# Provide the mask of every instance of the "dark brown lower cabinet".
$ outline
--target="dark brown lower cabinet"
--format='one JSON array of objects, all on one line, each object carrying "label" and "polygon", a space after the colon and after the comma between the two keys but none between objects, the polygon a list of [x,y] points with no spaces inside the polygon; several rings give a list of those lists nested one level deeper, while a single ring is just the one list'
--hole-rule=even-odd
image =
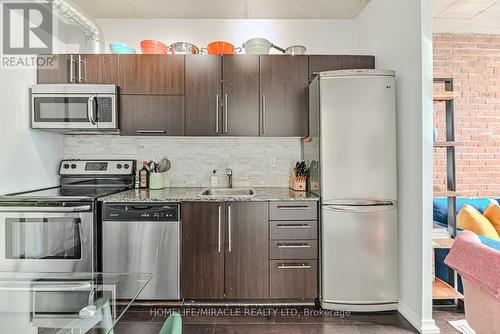
[{"label": "dark brown lower cabinet", "polygon": [[269,297],[268,246],[268,209],[267,202],[235,202],[227,203],[195,202],[184,202],[182,206],[181,216],[182,222],[182,241],[181,294],[182,298],[198,300],[209,299],[261,299]]},{"label": "dark brown lower cabinet", "polygon": [[225,290],[227,299],[259,299],[268,298],[269,294],[268,277],[268,207],[267,202],[232,202],[226,204],[227,224],[226,231],[225,276]]},{"label": "dark brown lower cabinet", "polygon": [[180,136],[184,135],[184,96],[141,95],[120,95],[120,135],[139,136],[163,135],[166,136]]},{"label": "dark brown lower cabinet", "polygon": [[270,299],[313,299],[317,297],[317,260],[269,260],[270,282]]},{"label": "dark brown lower cabinet", "polygon": [[224,299],[224,294],[224,219],[225,212],[223,203],[197,202],[184,202],[181,207],[182,233],[181,297],[187,299]]}]

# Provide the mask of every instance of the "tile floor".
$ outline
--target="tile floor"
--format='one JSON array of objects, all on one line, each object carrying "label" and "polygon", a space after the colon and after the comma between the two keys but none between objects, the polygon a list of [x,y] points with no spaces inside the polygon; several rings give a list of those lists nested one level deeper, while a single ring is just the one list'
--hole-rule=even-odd
[{"label": "tile floor", "polygon": [[[407,320],[397,312],[345,314],[342,318],[340,314],[320,315],[308,315],[311,309],[299,309],[295,315],[287,314],[279,309],[272,311],[251,315],[243,308],[231,308],[232,313],[224,315],[220,313],[212,316],[188,314],[183,314],[183,334],[294,334],[317,333],[367,334],[398,333],[418,333]],[[115,328],[115,334],[130,334],[134,333],[149,334],[157,334],[167,317],[169,309],[161,308],[136,307],[129,311]],[[441,329],[441,333],[457,333],[447,322],[448,320],[463,319],[464,314],[446,309],[441,309],[434,312],[437,324]],[[192,309],[182,308],[179,312],[193,312]]]},{"label": "tile floor", "polygon": [[[296,315],[288,315],[278,310],[276,314],[272,312],[265,314],[251,315],[245,314],[242,308],[238,314],[233,307],[232,315],[197,316],[187,313],[183,315],[183,334],[302,334],[325,334],[330,333],[353,334],[418,333],[407,320],[397,312],[371,313],[359,313],[341,316],[337,315],[316,315],[308,316],[306,311],[300,309]],[[166,318],[168,309],[162,308],[158,309],[142,307],[130,310],[119,323],[115,329],[115,334],[157,334]],[[446,322],[449,320],[464,319],[464,313],[451,309],[436,309],[433,314],[441,333],[459,333]],[[181,312],[188,312],[181,308]]]}]

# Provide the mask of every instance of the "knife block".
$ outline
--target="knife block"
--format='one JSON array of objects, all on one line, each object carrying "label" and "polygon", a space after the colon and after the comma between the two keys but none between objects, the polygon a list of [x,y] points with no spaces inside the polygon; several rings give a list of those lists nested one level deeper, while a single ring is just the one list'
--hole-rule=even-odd
[{"label": "knife block", "polygon": [[294,172],[292,172],[290,176],[289,183],[290,190],[291,189],[295,191],[306,191],[307,177],[308,176],[296,176]]}]

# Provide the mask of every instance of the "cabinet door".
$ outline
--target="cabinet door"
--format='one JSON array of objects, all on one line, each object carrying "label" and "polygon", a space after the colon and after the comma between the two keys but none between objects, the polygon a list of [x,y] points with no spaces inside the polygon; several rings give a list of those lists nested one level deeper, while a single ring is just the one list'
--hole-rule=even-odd
[{"label": "cabinet door", "polygon": [[260,77],[261,109],[261,136],[306,136],[308,128],[308,56],[265,55],[260,57]]},{"label": "cabinet door", "polygon": [[180,55],[120,55],[119,60],[119,76],[120,90],[121,94],[151,94],[180,95],[184,94],[184,56]]},{"label": "cabinet door", "polygon": [[239,136],[259,136],[259,56],[255,55],[224,55],[223,60],[223,131],[224,135]]},{"label": "cabinet door", "polygon": [[309,77],[313,77],[315,73],[323,71],[337,70],[341,70],[341,56],[337,55],[309,55]]},{"label": "cabinet door", "polygon": [[342,69],[374,69],[375,67],[375,58],[376,57],[372,56],[343,55],[341,61],[342,65]]},{"label": "cabinet door", "polygon": [[224,299],[224,293],[224,203],[200,202],[184,202],[181,209],[182,225],[181,295],[181,297],[187,299]]},{"label": "cabinet door", "polygon": [[269,292],[268,249],[268,206],[267,202],[233,202],[226,203],[227,225],[226,251],[225,262],[225,291],[227,299],[253,299],[268,298]]},{"label": "cabinet door", "polygon": [[76,77],[76,73],[75,62],[76,58],[74,55],[61,54],[57,55],[53,55],[57,60],[57,66],[54,68],[37,68],[37,84],[54,84],[58,83],[61,84],[70,83],[74,81]]},{"label": "cabinet door", "polygon": [[88,54],[80,56],[84,63],[80,68],[83,70],[82,76],[85,81],[82,83],[93,84],[119,84],[118,78],[119,56],[108,54],[104,55],[98,54]]},{"label": "cabinet door", "polygon": [[222,119],[220,111],[222,102],[221,89],[221,56],[215,55],[191,55],[186,57],[186,136],[213,136],[222,134]]},{"label": "cabinet door", "polygon": [[122,135],[159,135],[182,136],[184,133],[184,96],[165,96],[143,95],[121,95],[120,98],[120,127]]}]

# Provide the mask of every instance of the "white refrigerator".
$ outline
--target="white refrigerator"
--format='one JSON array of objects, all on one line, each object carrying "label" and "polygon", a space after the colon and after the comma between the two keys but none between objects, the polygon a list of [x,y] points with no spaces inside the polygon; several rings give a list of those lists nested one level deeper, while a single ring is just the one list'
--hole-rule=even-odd
[{"label": "white refrigerator", "polygon": [[323,308],[357,311],[380,311],[396,309],[398,299],[397,189],[396,138],[395,71],[373,70],[343,70],[322,72],[310,83],[310,141],[304,145],[304,157],[312,162],[316,169],[310,171],[316,177],[311,180],[313,191],[321,196],[320,287],[320,303]]}]

